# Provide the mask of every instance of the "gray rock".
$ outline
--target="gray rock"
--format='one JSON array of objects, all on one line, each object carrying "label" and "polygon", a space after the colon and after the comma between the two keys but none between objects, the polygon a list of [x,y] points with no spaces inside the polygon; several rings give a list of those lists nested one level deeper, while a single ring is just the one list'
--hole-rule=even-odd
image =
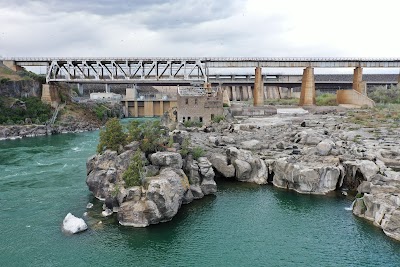
[{"label": "gray rock", "polygon": [[183,163],[181,155],[179,153],[171,152],[156,152],[158,153],[151,154],[150,159],[153,165],[159,166],[162,167],[170,167],[180,169],[182,168]]},{"label": "gray rock", "polygon": [[329,155],[333,148],[334,148],[335,144],[332,140],[328,139],[326,139],[318,143],[318,145],[316,146],[318,154],[322,156],[326,156]]},{"label": "gray rock", "polygon": [[238,181],[247,181],[250,179],[250,175],[252,170],[251,165],[247,162],[239,159],[235,159],[233,162],[234,167],[235,165],[236,177]]},{"label": "gray rock", "polygon": [[257,149],[261,148],[261,142],[258,140],[248,140],[250,141],[245,141],[241,142],[241,147],[244,149],[251,149],[249,150]]},{"label": "gray rock", "polygon": [[234,177],[235,175],[235,167],[232,165],[228,165],[228,161],[227,156],[221,154],[215,153],[213,153],[209,158],[209,160],[216,171],[224,176],[224,177],[229,178]]},{"label": "gray rock", "polygon": [[283,188],[291,189],[301,193],[324,194],[335,190],[340,176],[340,170],[338,167],[326,166],[308,166],[305,164],[290,163],[287,158],[282,158],[275,161],[272,167],[274,173],[273,184],[278,187]]},{"label": "gray rock", "polygon": [[201,185],[190,185],[190,189],[194,198],[195,199],[199,199],[204,197],[204,194],[201,187],[199,186]]}]

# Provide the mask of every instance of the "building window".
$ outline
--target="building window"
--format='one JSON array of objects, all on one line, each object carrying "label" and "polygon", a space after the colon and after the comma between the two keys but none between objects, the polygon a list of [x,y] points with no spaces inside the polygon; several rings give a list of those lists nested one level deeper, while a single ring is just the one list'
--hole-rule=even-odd
[{"label": "building window", "polygon": [[192,120],[191,119],[191,117],[188,117],[188,121]]},{"label": "building window", "polygon": [[188,105],[189,103],[188,104],[189,101],[188,100],[190,99],[186,98],[185,100],[185,104]]},{"label": "building window", "polygon": [[199,117],[199,121],[202,122],[203,122],[203,117]]},{"label": "building window", "polygon": [[183,117],[183,122],[185,122],[185,117]]}]

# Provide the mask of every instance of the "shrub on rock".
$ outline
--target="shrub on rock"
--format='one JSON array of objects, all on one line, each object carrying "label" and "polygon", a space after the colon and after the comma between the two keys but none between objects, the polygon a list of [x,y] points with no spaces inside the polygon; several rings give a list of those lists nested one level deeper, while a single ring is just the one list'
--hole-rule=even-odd
[{"label": "shrub on rock", "polygon": [[120,147],[126,145],[127,140],[126,135],[123,130],[122,126],[117,118],[111,118],[106,124],[104,129],[100,131],[100,138],[99,143],[97,147],[97,153],[101,153],[107,149],[113,150],[114,151],[118,151]]}]

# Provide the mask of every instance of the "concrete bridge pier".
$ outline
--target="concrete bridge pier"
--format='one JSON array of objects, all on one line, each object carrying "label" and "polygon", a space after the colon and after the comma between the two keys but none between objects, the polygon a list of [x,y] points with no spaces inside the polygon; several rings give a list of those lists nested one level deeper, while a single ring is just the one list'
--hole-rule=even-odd
[{"label": "concrete bridge pier", "polygon": [[79,94],[79,96],[83,96],[83,92],[84,94],[83,89],[83,85],[81,83],[77,83],[77,87]]},{"label": "concrete bridge pier", "polygon": [[105,85],[105,89],[106,93],[110,93],[110,89],[109,84],[106,83]]},{"label": "concrete bridge pier", "polygon": [[57,88],[54,85],[50,84],[42,84],[42,91],[41,102],[49,104],[54,107],[60,102],[60,98],[58,94]]},{"label": "concrete bridge pier", "polygon": [[363,69],[360,67],[356,67],[354,70],[353,80],[353,84],[352,88],[362,94],[366,95],[366,83],[362,81],[362,73]]},{"label": "concrete bridge pier", "polygon": [[262,75],[262,71],[261,67],[256,67],[255,72],[254,93],[253,91],[253,105],[256,106],[263,106],[264,104],[264,93]]},{"label": "concrete bridge pier", "polygon": [[243,99],[241,100],[245,101],[249,100],[248,89],[247,91],[247,86],[241,86],[241,88]]},{"label": "concrete bridge pier", "polygon": [[253,94],[252,87],[251,86],[247,86],[248,96],[249,96],[249,100],[253,99]]},{"label": "concrete bridge pier", "polygon": [[236,90],[236,86],[232,86],[231,89],[232,87],[232,101],[236,101],[237,99]]},{"label": "concrete bridge pier", "polygon": [[314,76],[314,70],[312,67],[308,67],[304,69],[303,74],[301,89],[300,99],[299,104],[301,106],[308,106],[315,105],[316,103],[315,81]]},{"label": "concrete bridge pier", "polygon": [[16,64],[14,60],[4,60],[2,61],[3,65],[12,70],[16,72],[19,71],[23,70],[23,67],[16,65]]}]

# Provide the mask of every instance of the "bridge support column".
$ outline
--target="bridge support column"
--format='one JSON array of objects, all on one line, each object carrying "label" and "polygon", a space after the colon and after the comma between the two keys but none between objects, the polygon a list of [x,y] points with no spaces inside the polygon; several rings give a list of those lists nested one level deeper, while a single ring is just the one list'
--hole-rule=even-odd
[{"label": "bridge support column", "polygon": [[365,82],[362,81],[362,70],[364,70],[360,67],[356,67],[354,70],[353,81],[353,86],[352,88],[362,94],[366,95],[366,86]]},{"label": "bridge support column", "polygon": [[398,77],[397,86],[399,86],[400,84],[400,71]]},{"label": "bridge support column", "polygon": [[236,91],[236,86],[232,86],[231,89],[232,87],[232,101],[236,101],[237,100]]},{"label": "bridge support column", "polygon": [[247,86],[241,86],[241,88],[243,99],[241,100],[245,101],[249,100],[248,92],[247,90]]},{"label": "bridge support column", "polygon": [[267,86],[263,86],[263,91],[264,99],[267,99],[268,98],[267,93],[268,95],[267,90],[268,90]]},{"label": "bridge support column", "polygon": [[253,99],[253,95],[252,88],[251,86],[247,86],[248,96],[249,96],[249,100]]},{"label": "bridge support column", "polygon": [[300,100],[299,105],[302,106],[306,106],[315,105],[316,103],[315,81],[314,78],[314,70],[312,67],[308,67],[304,69],[303,74],[301,89]]},{"label": "bridge support column", "polygon": [[79,83],[78,82],[77,87],[79,94],[79,96],[83,96],[83,85]]},{"label": "bridge support column", "polygon": [[105,89],[106,93],[110,93],[110,91],[109,84],[105,84]]},{"label": "bridge support column", "polygon": [[262,71],[261,67],[257,67],[255,70],[255,80],[254,84],[253,101],[253,105],[256,106],[263,106],[264,104],[264,93],[262,75]]},{"label": "bridge support column", "polygon": [[223,102],[224,106],[230,106],[230,102],[227,90],[228,88],[229,87],[224,87],[223,90]]},{"label": "bridge support column", "polygon": [[60,100],[57,89],[53,85],[47,84],[42,84],[42,92],[41,101],[44,103],[51,104],[52,106],[56,106],[60,101]]}]

